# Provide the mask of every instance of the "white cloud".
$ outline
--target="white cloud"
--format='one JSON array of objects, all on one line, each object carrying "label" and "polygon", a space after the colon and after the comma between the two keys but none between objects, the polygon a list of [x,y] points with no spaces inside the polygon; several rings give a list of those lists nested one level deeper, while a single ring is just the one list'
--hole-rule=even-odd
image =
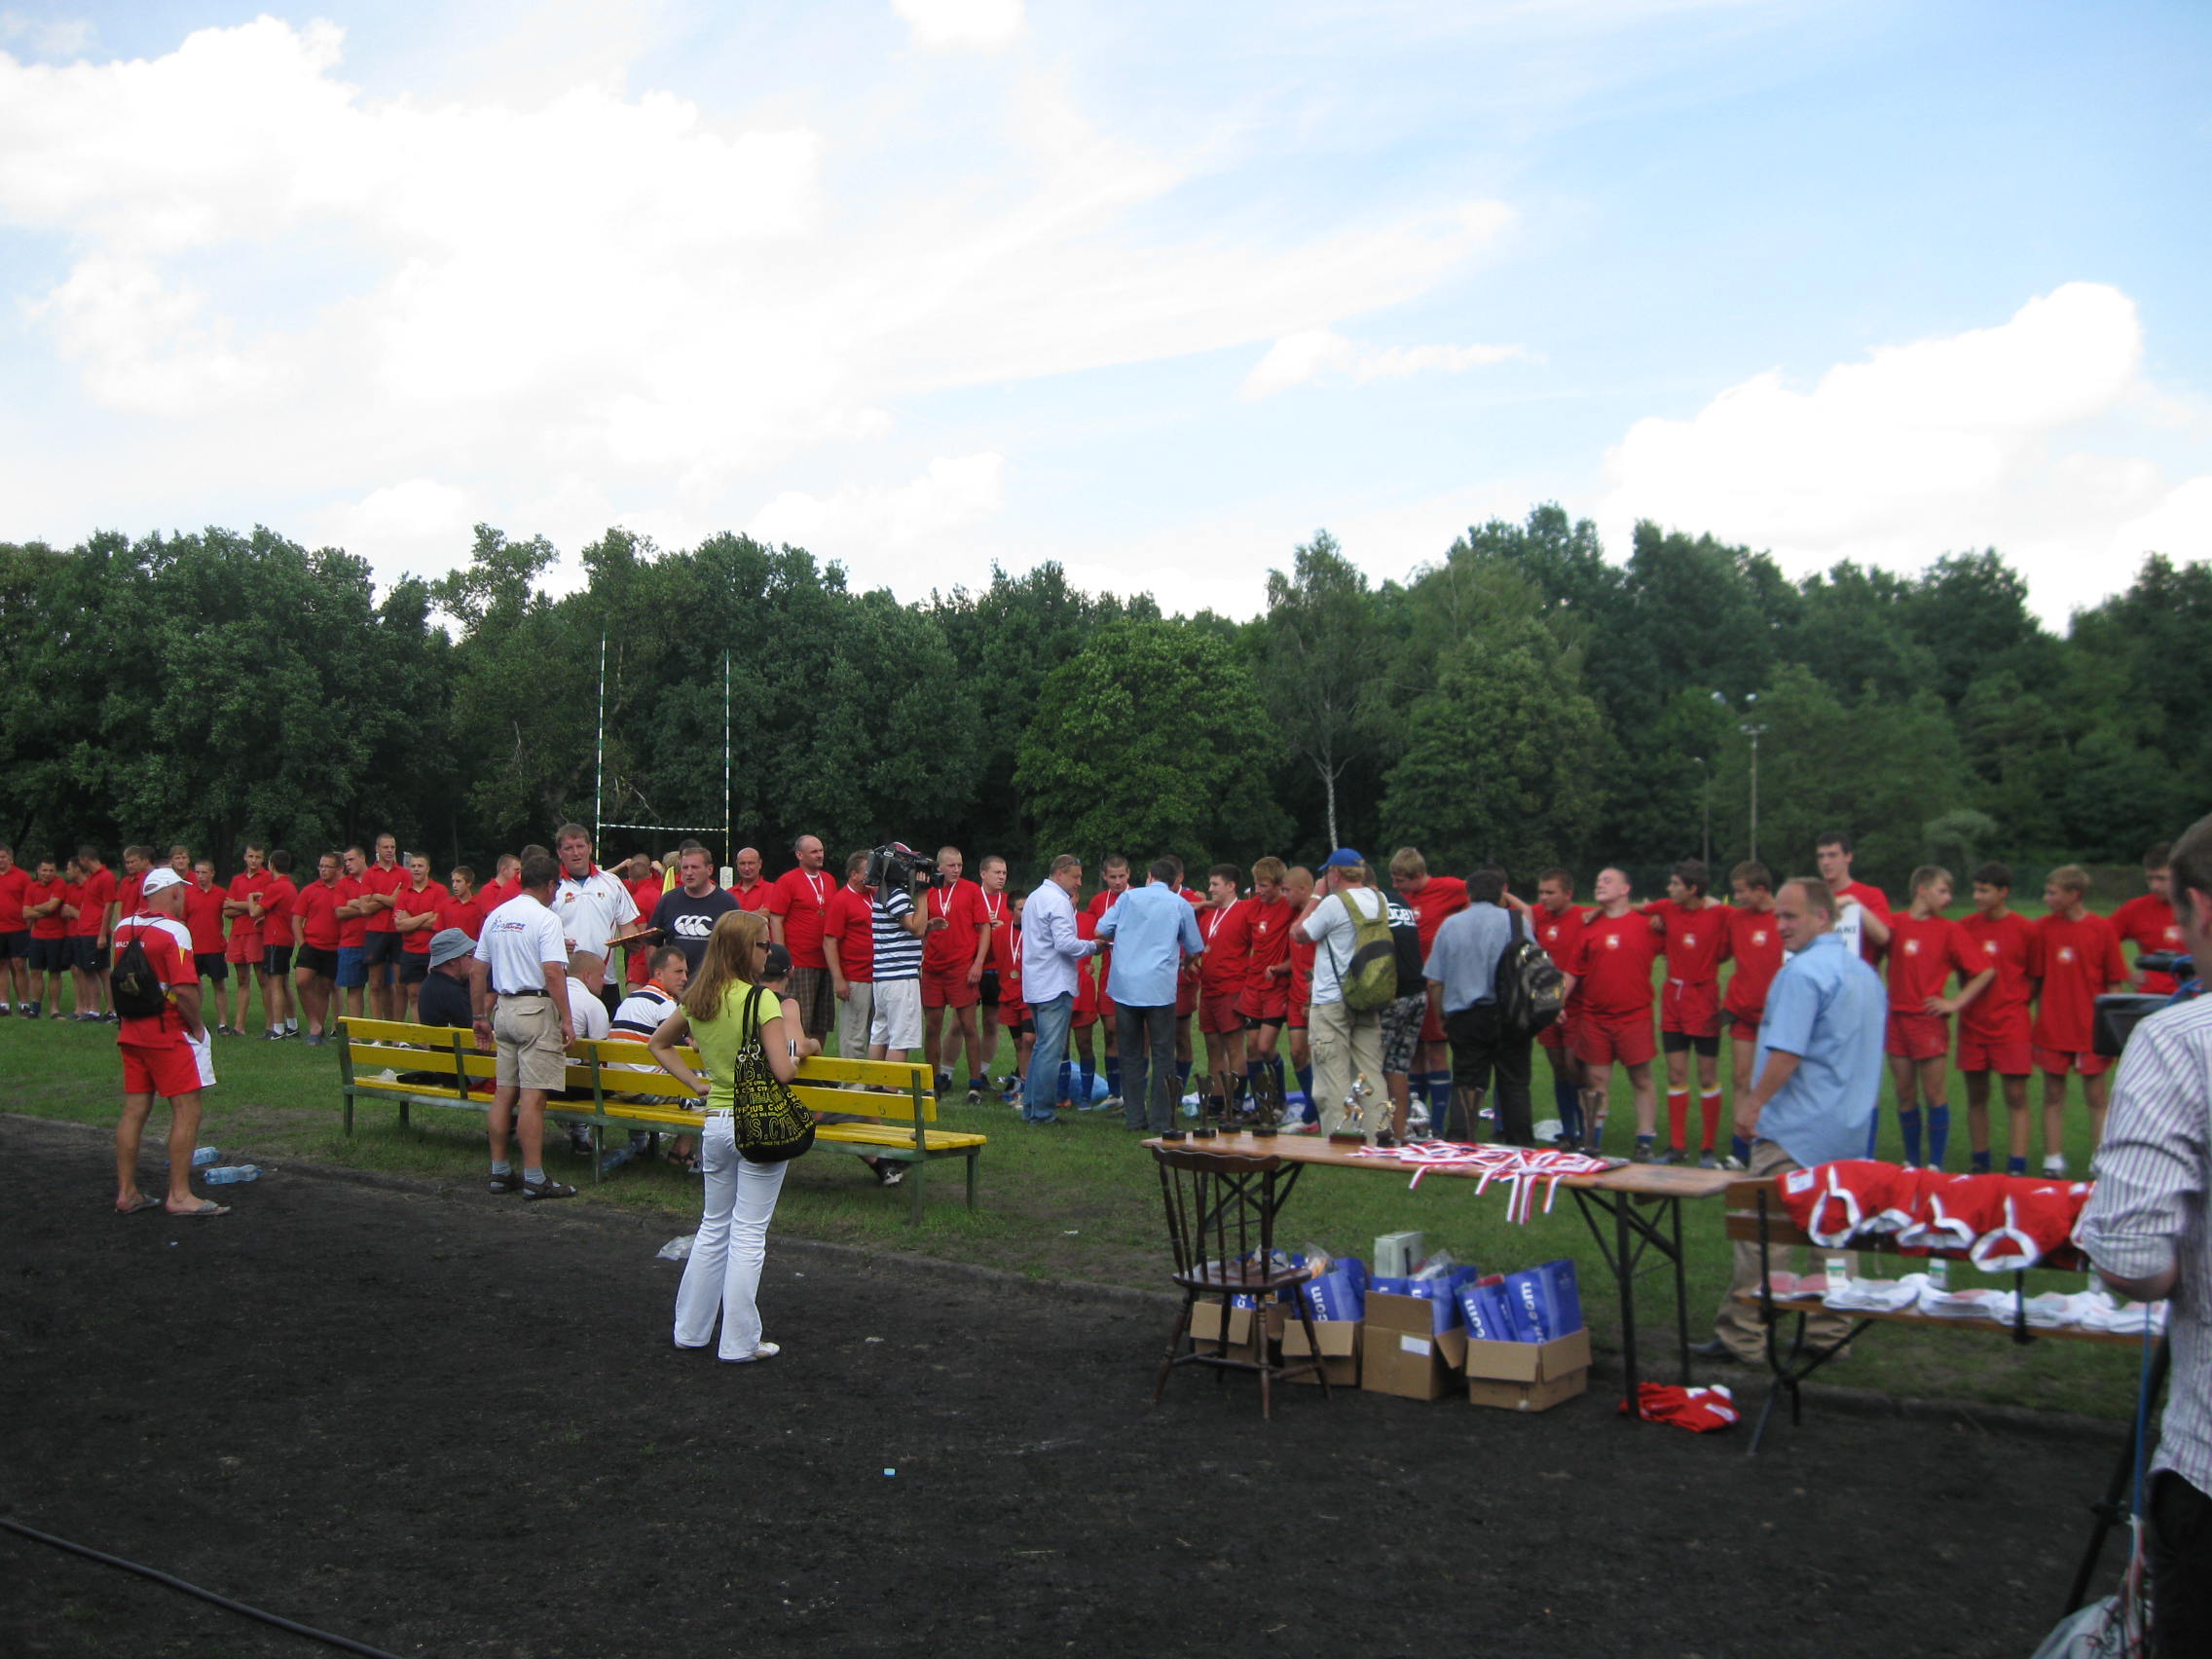
[{"label": "white cloud", "polygon": [[912,44],[927,51],[1001,51],[1020,36],[1024,23],[1025,0],[893,0],[893,9],[908,25]]},{"label": "white cloud", "polygon": [[357,500],[338,502],[309,516],[309,544],[340,546],[367,560],[381,582],[406,574],[435,575],[462,560],[473,543],[473,527],[482,515],[474,511],[466,490],[425,476],[374,490]]},{"label": "white cloud", "polygon": [[79,55],[89,49],[96,37],[96,28],[91,19],[82,18],[33,18],[12,11],[0,11],[0,46],[22,46],[40,57],[69,57]]},{"label": "white cloud", "polygon": [[1005,457],[994,451],[961,457],[934,459],[923,475],[898,486],[846,484],[825,498],[798,491],[782,492],[757,512],[746,530],[761,541],[804,546],[820,558],[839,560],[853,574],[856,587],[889,585],[911,599],[933,584],[911,580],[905,555],[931,548],[999,513],[1004,503]]},{"label": "white cloud", "polygon": [[1523,347],[1483,345],[1460,347],[1436,345],[1380,348],[1358,343],[1324,327],[1303,330],[1276,340],[1243,382],[1241,396],[1255,400],[1306,384],[1328,381],[1363,384],[1427,372],[1458,373],[1470,368],[1515,359],[1531,360],[1531,354]]},{"label": "white cloud", "polygon": [[[1943,552],[1997,545],[2029,576],[2038,609],[2052,620],[2126,582],[2144,546],[2125,544],[2143,533],[2194,536],[2195,546],[2167,548],[2178,555],[2203,554],[2205,478],[2172,487],[2150,461],[2088,451],[2085,424],[2161,415],[2140,377],[2142,331],[2134,302],[2112,286],[2076,281],[2030,301],[2003,325],[1874,350],[1866,361],[1832,367],[1809,392],[1771,370],[1724,390],[1690,420],[1641,419],[1605,457],[1606,490],[1597,515],[1609,547],[1625,549],[1632,521],[1642,518],[1771,550],[1795,573],[1848,559],[1914,571]],[[2095,557],[2108,547],[2120,564]]]}]

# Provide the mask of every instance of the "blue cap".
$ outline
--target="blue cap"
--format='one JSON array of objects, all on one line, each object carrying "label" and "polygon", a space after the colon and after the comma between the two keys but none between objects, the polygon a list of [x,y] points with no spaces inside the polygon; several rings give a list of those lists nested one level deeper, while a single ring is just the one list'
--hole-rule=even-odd
[{"label": "blue cap", "polygon": [[1333,852],[1325,862],[1323,867],[1351,867],[1364,865],[1366,861],[1356,851],[1346,848],[1339,848]]}]

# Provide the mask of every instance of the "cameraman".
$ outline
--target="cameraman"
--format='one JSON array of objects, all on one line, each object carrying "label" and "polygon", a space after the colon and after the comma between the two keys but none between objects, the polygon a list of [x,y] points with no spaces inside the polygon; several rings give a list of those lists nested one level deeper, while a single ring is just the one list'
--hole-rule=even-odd
[{"label": "cameraman", "polygon": [[[2119,1067],[2106,1133],[2094,1161],[2095,1189],[2082,1216],[2076,1236],[2113,1291],[2143,1302],[2170,1297],[2167,1330],[2173,1372],[2157,1455],[2151,1465],[2145,1520],[2150,1609],[2150,1653],[2174,1656],[2212,1653],[2212,1231],[2207,1221],[2208,1158],[2212,1158],[2212,998],[2157,1010],[2135,1027]],[[2212,959],[2212,815],[2194,824],[2171,850],[2172,899],[2185,951],[2200,964]]]},{"label": "cameraman", "polygon": [[940,919],[926,918],[914,901],[929,879],[927,866],[909,854],[903,859],[878,848],[866,874],[877,877],[871,914],[874,976],[868,1059],[907,1058],[923,1044],[921,978],[924,933],[943,925]]}]

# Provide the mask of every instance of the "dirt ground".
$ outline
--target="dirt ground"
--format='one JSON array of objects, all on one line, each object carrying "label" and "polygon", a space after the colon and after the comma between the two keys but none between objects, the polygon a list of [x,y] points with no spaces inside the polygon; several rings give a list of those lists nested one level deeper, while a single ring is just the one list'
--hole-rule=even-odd
[{"label": "dirt ground", "polygon": [[[1177,1375],[1161,1407],[1148,1405],[1168,1307],[772,1238],[761,1301],[777,1360],[732,1368],[668,1340],[677,1265],[655,1259],[665,1222],[289,1166],[235,1192],[236,1214],[207,1222],[110,1213],[105,1142],[77,1126],[0,1117],[12,1195],[0,1256],[0,1513],[392,1653],[609,1656],[951,1651],[1150,1655],[1242,1647],[1337,1655],[2026,1655],[2054,1621],[2118,1437],[1953,1417],[1820,1410],[1747,1458],[1748,1429],[1707,1437],[1618,1419],[1604,1387],[1540,1417],[1291,1387],[1265,1423],[1250,1382]],[[293,1656],[329,1650],[0,1531],[0,1653]]]}]

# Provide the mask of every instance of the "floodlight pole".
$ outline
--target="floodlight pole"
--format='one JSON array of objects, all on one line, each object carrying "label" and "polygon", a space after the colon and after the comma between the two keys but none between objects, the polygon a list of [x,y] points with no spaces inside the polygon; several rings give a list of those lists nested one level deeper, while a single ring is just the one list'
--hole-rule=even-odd
[{"label": "floodlight pole", "polygon": [[593,828],[595,849],[599,845],[603,809],[604,780],[604,750],[607,635],[603,628],[599,659],[598,716],[595,747],[596,751],[594,820]]},{"label": "floodlight pole", "polygon": [[1754,691],[1746,695],[1744,708],[1739,713],[1723,692],[1714,691],[1711,698],[1732,714],[1741,714],[1738,730],[1750,740],[1750,796],[1749,860],[1757,861],[1758,790],[1757,779],[1759,739],[1769,727],[1755,719],[1758,694]]},{"label": "floodlight pole", "polygon": [[731,653],[725,648],[724,661],[724,749],[725,770],[724,805],[725,809],[724,853],[734,862],[732,793],[733,784],[731,729]]}]

